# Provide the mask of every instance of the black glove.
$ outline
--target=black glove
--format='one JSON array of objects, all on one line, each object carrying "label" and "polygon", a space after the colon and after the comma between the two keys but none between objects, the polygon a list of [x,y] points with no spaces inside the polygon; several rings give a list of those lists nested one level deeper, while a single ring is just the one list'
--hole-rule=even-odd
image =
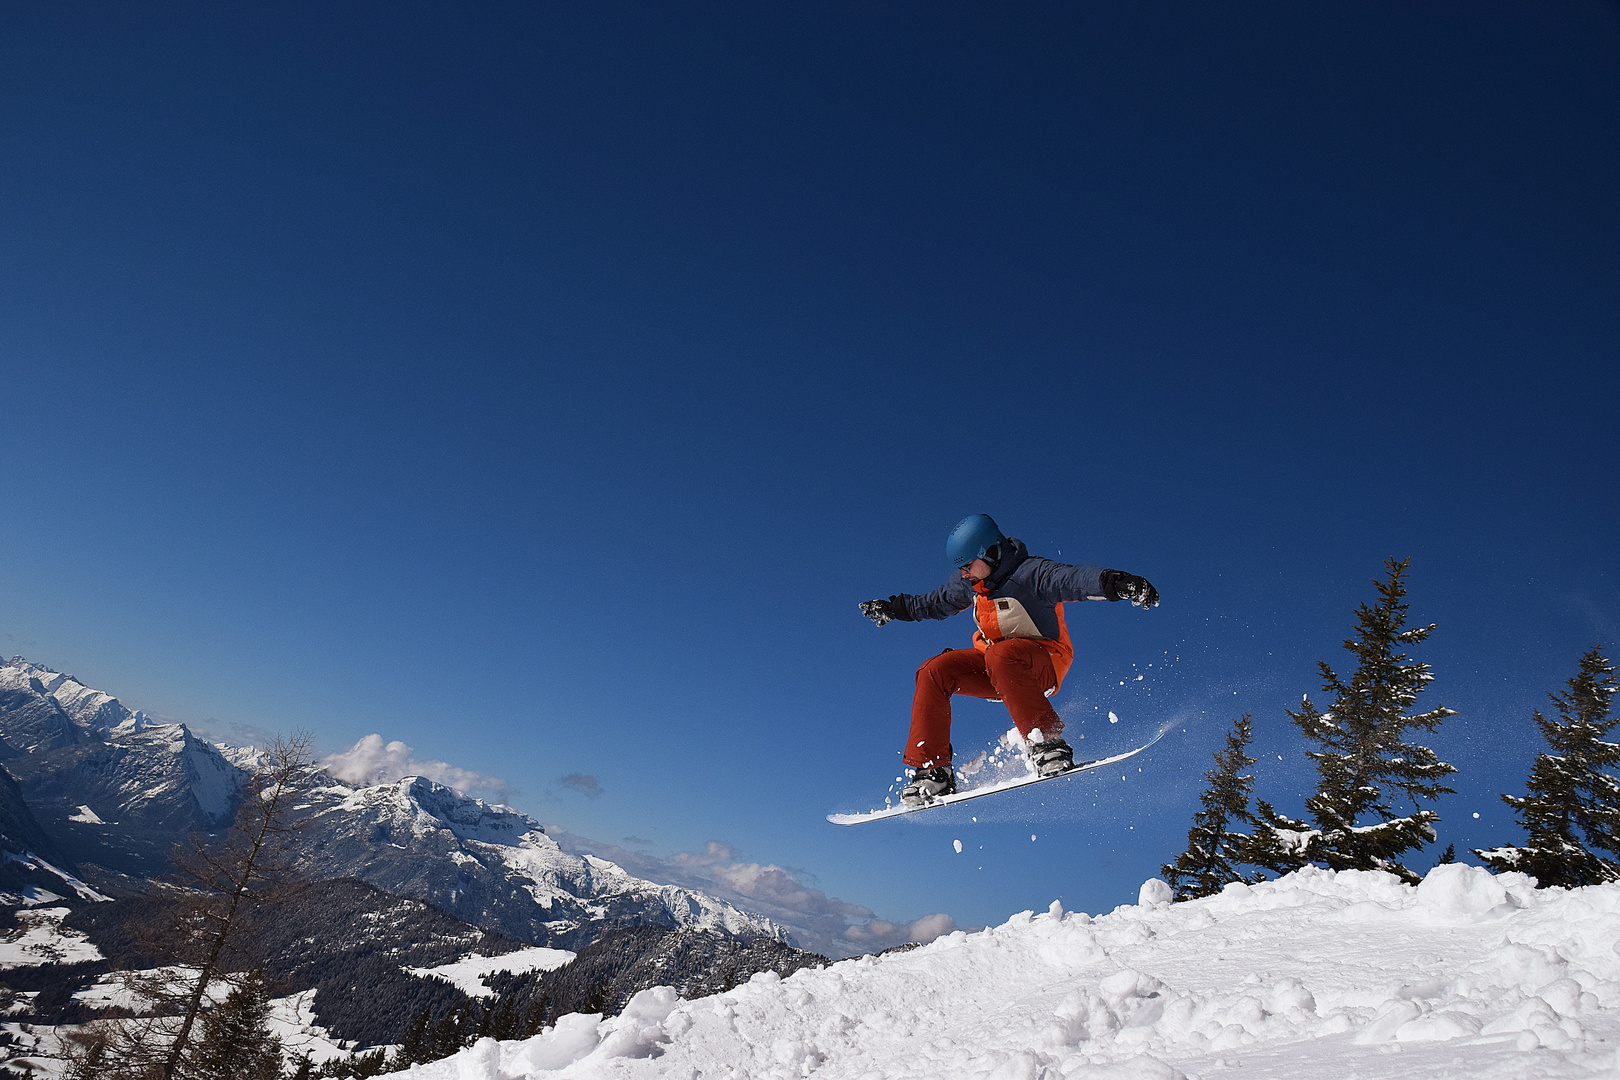
[{"label": "black glove", "polygon": [[861,602],[859,606],[863,614],[880,626],[892,620],[913,621],[907,608],[904,596],[900,594],[890,596],[887,600],[877,599]]},{"label": "black glove", "polygon": [[1145,578],[1122,571],[1109,569],[1102,572],[1101,581],[1104,597],[1110,601],[1129,600],[1135,605],[1146,609],[1155,607],[1159,602],[1159,596],[1155,588]]}]

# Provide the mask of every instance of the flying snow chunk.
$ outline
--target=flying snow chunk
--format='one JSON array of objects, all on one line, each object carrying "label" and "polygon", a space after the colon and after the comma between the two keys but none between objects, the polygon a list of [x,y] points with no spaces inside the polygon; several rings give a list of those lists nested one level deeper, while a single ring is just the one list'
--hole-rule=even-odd
[{"label": "flying snow chunk", "polygon": [[963,851],[963,843],[958,839],[953,840],[954,851],[959,854]]},{"label": "flying snow chunk", "polygon": [[1117,724],[1120,720],[1112,710],[1108,714],[1109,722],[1112,724]]}]

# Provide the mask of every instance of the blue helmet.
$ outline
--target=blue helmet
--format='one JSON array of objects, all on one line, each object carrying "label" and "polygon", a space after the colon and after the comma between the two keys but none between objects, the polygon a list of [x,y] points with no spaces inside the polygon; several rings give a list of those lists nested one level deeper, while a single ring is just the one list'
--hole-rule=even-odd
[{"label": "blue helmet", "polygon": [[966,567],[976,559],[982,558],[991,563],[999,562],[1000,551],[991,553],[991,549],[1002,543],[1005,539],[994,520],[984,513],[966,517],[955,526],[947,538],[946,556],[956,568]]}]

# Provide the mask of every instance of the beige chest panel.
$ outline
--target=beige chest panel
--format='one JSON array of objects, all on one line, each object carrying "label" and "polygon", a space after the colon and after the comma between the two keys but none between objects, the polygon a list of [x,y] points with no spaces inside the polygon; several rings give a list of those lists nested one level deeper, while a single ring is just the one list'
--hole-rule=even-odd
[{"label": "beige chest panel", "polygon": [[981,597],[977,600],[975,613],[981,631],[988,640],[999,640],[1009,638],[1021,638],[1044,639],[1035,622],[1017,599],[1008,597]]}]

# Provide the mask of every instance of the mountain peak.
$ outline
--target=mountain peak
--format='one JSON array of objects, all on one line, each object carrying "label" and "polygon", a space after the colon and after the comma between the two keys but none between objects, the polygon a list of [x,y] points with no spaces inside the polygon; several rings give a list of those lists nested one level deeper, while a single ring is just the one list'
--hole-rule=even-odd
[{"label": "mountain peak", "polygon": [[42,665],[31,663],[19,654],[0,664],[0,689],[27,689],[55,700],[75,722],[92,730],[139,730],[153,725],[154,721],[141,711],[128,709],[115,697],[85,685],[73,675],[55,671]]}]

